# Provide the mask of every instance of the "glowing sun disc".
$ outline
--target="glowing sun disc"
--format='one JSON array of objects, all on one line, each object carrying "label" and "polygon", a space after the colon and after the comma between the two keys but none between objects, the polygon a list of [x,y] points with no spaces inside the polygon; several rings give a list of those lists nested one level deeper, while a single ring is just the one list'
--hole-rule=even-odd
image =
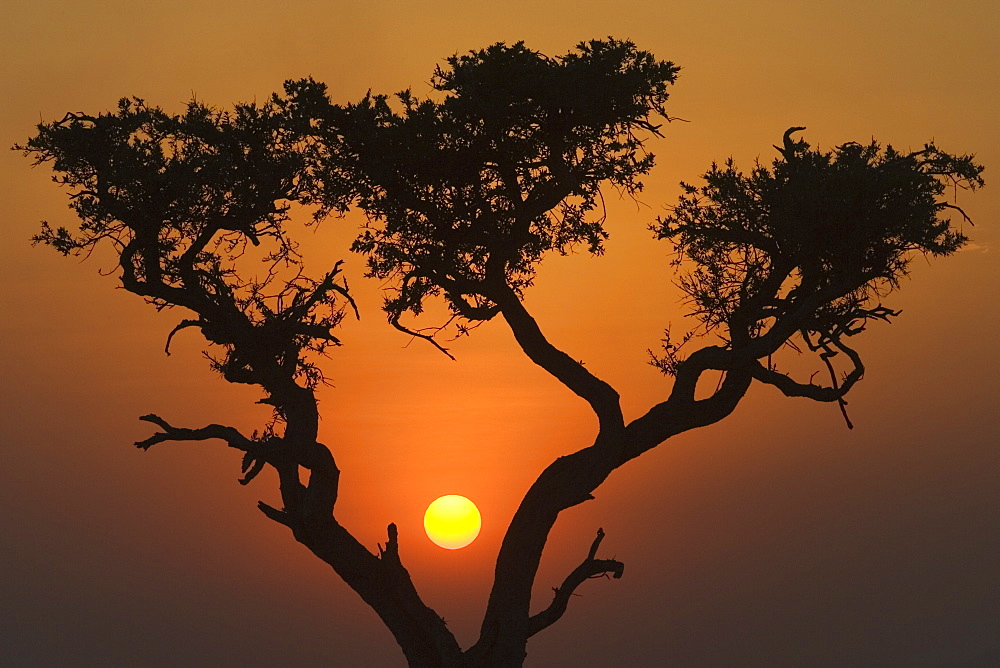
[{"label": "glowing sun disc", "polygon": [[424,528],[430,540],[439,546],[448,549],[460,549],[472,543],[479,534],[481,526],[481,515],[474,503],[464,496],[456,495],[446,495],[438,498],[429,505],[424,516]]}]

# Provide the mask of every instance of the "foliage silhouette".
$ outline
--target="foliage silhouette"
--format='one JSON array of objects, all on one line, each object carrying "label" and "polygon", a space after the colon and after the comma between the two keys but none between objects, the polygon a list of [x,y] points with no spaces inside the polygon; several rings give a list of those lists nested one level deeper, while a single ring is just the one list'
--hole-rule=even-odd
[{"label": "foliage silhouette", "polygon": [[[952,254],[968,240],[939,214],[952,209],[968,220],[960,207],[941,199],[947,185],[970,189],[983,185],[982,168],[968,156],[950,156],[931,144],[916,152],[901,155],[890,146],[881,152],[878,144],[845,143],[830,152],[812,151],[807,143],[790,139],[798,127],[789,129],[771,170],[758,165],[748,177],[738,172],[731,158],[723,168],[713,164],[701,189],[687,184],[673,213],[652,226],[659,238],[674,241],[680,258],[689,260],[694,267],[680,278],[680,286],[705,330],[717,332],[729,350],[757,360],[776,351],[775,343],[787,343],[796,333],[808,350],[819,353],[830,373],[832,388],[798,383],[777,372],[771,362],[750,364],[754,377],[792,396],[804,396],[823,401],[836,400],[844,411],[843,395],[865,373],[860,357],[844,340],[863,331],[868,320],[887,320],[899,314],[877,302],[880,297],[898,286],[915,251],[935,256]],[[652,361],[666,373],[675,376],[681,359],[667,332],[664,355]],[[830,359],[843,352],[854,366],[840,387]]]},{"label": "foliage silhouette", "polygon": [[[634,195],[654,162],[643,143],[654,134],[678,68],[622,40],[586,42],[559,59],[503,43],[450,60],[433,75],[434,99],[369,95],[356,104],[334,105],[320,82],[299,80],[262,105],[243,104],[219,113],[193,101],[180,117],[128,98],[112,114],[67,114],[18,148],[39,163],[50,163],[81,221],[77,232],[45,224],[35,240],[66,254],[85,253],[104,242],[119,251],[122,285],[159,308],[182,307],[195,314],[174,329],[194,327],[223,351],[211,363],[230,382],[260,385],[275,420],[250,438],[231,427],[180,428],[153,414],[141,417],[161,430],[136,445],[144,449],[165,441],[221,439],[242,452],[245,484],[267,465],[277,470],[283,508],[258,507],[333,568],[381,616],[412,665],[521,665],[528,638],[560,619],[574,590],[590,576],[624,573],[622,562],[596,558],[603,530],[544,610],[529,614],[532,584],[547,537],[560,512],[585,500],[618,467],[677,434],[721,420],[733,410],[755,379],[790,395],[841,403],[864,370],[859,354],[845,343],[870,321],[896,315],[877,300],[897,285],[913,252],[949,255],[966,241],[947,218],[954,205],[941,199],[946,185],[975,189],[984,183],[972,156],[951,156],[932,146],[908,155],[849,142],[825,154],[791,138],[790,128],[773,166],[742,175],[731,162],[710,169],[701,188],[687,185],[674,211],[652,226],[656,236],[675,244],[694,313],[720,340],[685,357],[669,339],[654,363],[675,378],[668,397],[626,425],[616,390],[548,341],[521,300],[546,252],[601,251],[606,235],[600,187],[605,184]],[[399,558],[396,527],[389,525],[387,543],[373,555],[334,517],[340,474],[330,450],[319,442],[315,385],[323,379],[314,357],[339,343],[333,332],[353,302],[336,266],[318,278],[309,278],[284,227],[293,203],[313,207],[315,220],[359,206],[369,217],[353,248],[369,257],[369,275],[393,281],[396,291],[384,304],[390,323],[447,351],[429,334],[401,323],[403,315],[419,315],[428,299],[443,297],[459,333],[501,315],[527,356],[590,404],[600,422],[594,444],[552,462],[526,493],[504,537],[479,640],[463,651],[440,617],[423,603]],[[795,380],[775,367],[771,356],[799,337],[832,374],[829,386]],[[695,399],[699,378],[712,369],[725,375],[710,397]],[[833,359],[843,353],[853,367],[839,381]]]},{"label": "foliage silhouette", "polygon": [[392,324],[409,332],[399,321],[405,313],[420,314],[425,297],[442,294],[456,318],[475,322],[496,316],[499,305],[487,296],[486,284],[507,285],[518,295],[531,283],[537,263],[549,250],[566,253],[581,245],[593,253],[603,252],[603,216],[590,216],[600,204],[600,183],[607,183],[633,194],[643,187],[638,178],[652,167],[654,156],[644,151],[639,132],[659,134],[649,116],[664,113],[668,85],[674,82],[679,68],[625,42],[610,40],[581,44],[576,52],[554,60],[529,50],[523,44],[501,45],[449,59],[447,69],[437,68],[430,85],[446,95],[442,102],[416,99],[408,90],[397,95],[401,110],[395,112],[386,96],[371,96],[332,115],[327,141],[340,147],[349,165],[348,177],[360,188],[359,206],[382,224],[365,229],[353,246],[368,256],[371,276],[398,278],[399,293],[385,305]]}]

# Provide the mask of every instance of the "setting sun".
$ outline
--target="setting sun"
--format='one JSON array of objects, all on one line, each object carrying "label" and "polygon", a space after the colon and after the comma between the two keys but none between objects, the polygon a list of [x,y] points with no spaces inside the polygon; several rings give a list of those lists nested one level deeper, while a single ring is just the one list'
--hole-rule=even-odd
[{"label": "setting sun", "polygon": [[481,515],[475,504],[466,497],[458,495],[446,495],[438,498],[429,505],[425,513],[424,520],[425,531],[432,542],[446,549],[460,549],[472,543],[479,534],[481,526]]}]

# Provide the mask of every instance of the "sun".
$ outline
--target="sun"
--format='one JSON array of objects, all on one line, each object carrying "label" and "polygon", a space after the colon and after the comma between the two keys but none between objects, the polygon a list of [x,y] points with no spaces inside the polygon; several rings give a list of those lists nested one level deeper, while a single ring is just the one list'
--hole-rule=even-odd
[{"label": "sun", "polygon": [[438,498],[429,505],[424,515],[424,528],[430,540],[441,547],[454,550],[462,548],[473,542],[479,534],[481,526],[481,515],[475,504],[466,497],[458,495],[446,495]]}]

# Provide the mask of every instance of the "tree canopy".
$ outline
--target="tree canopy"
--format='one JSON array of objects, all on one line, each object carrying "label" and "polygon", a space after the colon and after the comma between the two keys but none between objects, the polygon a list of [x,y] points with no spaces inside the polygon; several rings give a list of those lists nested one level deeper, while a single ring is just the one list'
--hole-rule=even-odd
[{"label": "tree canopy", "polygon": [[[912,153],[849,142],[824,153],[786,132],[773,165],[742,174],[732,161],[709,168],[702,186],[685,185],[675,208],[651,226],[655,236],[673,245],[692,312],[718,340],[685,356],[671,339],[653,362],[675,378],[670,393],[638,419],[625,423],[617,390],[548,340],[521,300],[546,253],[601,252],[606,235],[602,187],[635,196],[654,161],[645,144],[658,134],[678,68],[623,40],[585,42],[566,55],[552,59],[516,43],[454,56],[433,73],[431,97],[370,95],[353,104],[334,104],[322,82],[294,80],[264,104],[241,104],[222,112],[193,101],[182,115],[171,115],[138,99],[123,99],[115,111],[94,116],[76,112],[46,124],[19,150],[53,169],[81,223],[76,230],[45,224],[35,240],[65,254],[87,253],[100,243],[117,250],[122,286],[159,308],[181,307],[190,313],[173,329],[195,328],[224,352],[211,363],[230,382],[260,385],[276,419],[250,437],[218,423],[195,429],[176,427],[157,415],[142,416],[161,430],[136,444],[144,449],[166,441],[221,439],[243,453],[244,484],[267,465],[277,470],[283,507],[258,506],[337,572],[382,618],[413,665],[519,665],[529,638],[561,618],[575,589],[591,576],[623,573],[623,563],[596,557],[603,531],[545,609],[530,615],[531,589],[546,540],[560,512],[593,498],[592,493],[615,469],[677,434],[721,420],[733,411],[755,379],[790,395],[838,403],[865,372],[861,357],[846,341],[873,319],[888,320],[896,314],[879,300],[898,284],[914,254],[949,255],[967,240],[954,221],[968,218],[947,196],[947,187],[975,189],[983,184],[981,167],[969,155],[950,155],[931,145]],[[369,276],[391,281],[385,308],[391,325],[443,347],[435,337],[400,321],[420,314],[429,298],[442,297],[460,331],[500,315],[527,356],[589,404],[600,422],[593,443],[551,463],[527,492],[505,533],[479,640],[464,652],[441,618],[422,602],[399,557],[395,524],[376,553],[363,546],[335,517],[340,472],[330,449],[318,441],[317,383],[324,377],[315,357],[340,342],[333,332],[353,303],[338,264],[310,278],[285,225],[298,205],[311,210],[313,222],[356,206],[368,217],[352,248],[367,257]],[[831,377],[829,385],[798,381],[778,370],[771,357],[782,348],[802,344],[819,354]],[[709,397],[695,398],[697,381],[710,369],[725,375]],[[853,367],[839,378],[831,359],[843,353]]]},{"label": "tree canopy", "polygon": [[[974,189],[983,185],[982,168],[969,155],[951,156],[930,143],[916,152],[900,153],[888,145],[883,152],[877,144],[846,143],[826,152],[813,149],[804,141],[792,141],[792,134],[805,128],[789,128],[771,169],[758,165],[748,176],[739,171],[731,158],[723,167],[713,163],[700,188],[682,183],[684,192],[670,214],[653,226],[658,238],[674,242],[682,274],[679,284],[704,329],[719,334],[727,349],[743,355],[747,363],[768,357],[796,336],[807,349],[820,353],[824,361],[844,352],[854,365],[840,387],[831,365],[831,388],[796,382],[776,371],[771,361],[751,364],[755,378],[794,395],[837,401],[865,372],[860,357],[844,340],[861,332],[869,319],[887,320],[898,314],[880,303],[881,297],[897,287],[915,253],[942,256],[956,252],[968,239],[952,225],[950,211],[968,218],[960,208],[943,197],[948,187]],[[654,363],[668,374],[676,374],[682,358],[668,334],[664,356],[654,357]]]},{"label": "tree canopy", "polygon": [[[323,201],[315,199],[315,175],[320,169],[323,150],[315,139],[302,134],[293,97],[275,97],[265,104],[237,104],[233,111],[217,111],[193,100],[183,115],[171,115],[138,99],[121,99],[116,111],[95,116],[71,112],[58,122],[40,125],[38,135],[21,148],[39,163],[51,163],[56,182],[71,189],[71,206],[81,220],[77,231],[45,224],[33,241],[49,245],[64,254],[90,252],[99,242],[113,245],[118,252],[123,286],[160,308],[182,306],[197,315],[196,320],[184,320],[178,327],[197,326],[208,340],[225,348],[225,356],[213,360],[213,366],[232,382],[258,384],[274,370],[287,382],[300,375],[312,386],[322,377],[320,369],[300,354],[306,350],[321,352],[338,341],[331,331],[341,320],[346,289],[335,282],[336,268],[315,279],[304,274],[296,243],[284,229],[293,203],[315,205],[315,220],[346,209],[348,198],[325,187]],[[237,267],[249,247],[262,246],[262,268]]]},{"label": "tree canopy", "polygon": [[509,287],[518,294],[532,282],[536,265],[548,251],[567,253],[579,247],[601,254],[606,233],[599,186],[605,183],[631,194],[642,189],[641,177],[653,166],[654,156],[643,149],[643,136],[659,134],[655,116],[666,117],[667,87],[675,81],[679,67],[659,60],[629,42],[612,40],[581,43],[573,53],[551,59],[520,44],[499,45],[448,59],[446,67],[437,67],[430,85],[444,96],[437,100],[416,98],[409,90],[396,95],[397,110],[388,96],[369,96],[358,103],[333,110],[329,117],[327,140],[342,150],[352,182],[360,188],[358,203],[374,222],[359,236],[352,249],[367,255],[371,276],[397,279],[398,293],[385,304],[391,322],[398,327],[404,313],[420,314],[426,296],[443,294],[452,313],[463,321],[484,321],[498,314],[495,289]]}]

